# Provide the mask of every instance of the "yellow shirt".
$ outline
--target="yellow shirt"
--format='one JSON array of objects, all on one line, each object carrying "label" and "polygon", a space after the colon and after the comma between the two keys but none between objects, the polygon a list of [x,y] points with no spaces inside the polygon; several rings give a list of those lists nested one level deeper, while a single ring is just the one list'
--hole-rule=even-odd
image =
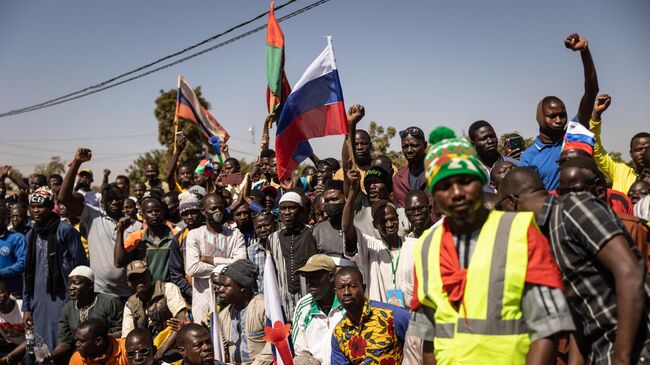
[{"label": "yellow shirt", "polygon": [[601,131],[602,121],[597,122],[592,119],[590,122],[590,131],[595,134],[594,159],[598,167],[612,182],[612,189],[617,190],[626,194],[631,186],[637,179],[637,175],[635,171],[625,163],[614,161],[603,147],[600,139]]}]

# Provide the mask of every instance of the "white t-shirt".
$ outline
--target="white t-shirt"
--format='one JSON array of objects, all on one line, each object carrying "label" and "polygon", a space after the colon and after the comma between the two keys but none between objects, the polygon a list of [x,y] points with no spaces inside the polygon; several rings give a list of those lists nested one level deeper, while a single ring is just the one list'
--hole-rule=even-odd
[{"label": "white t-shirt", "polygon": [[15,344],[19,344],[25,341],[25,332],[23,324],[22,314],[17,304],[15,304],[12,310],[8,313],[4,313],[0,312],[0,335],[7,341]]}]

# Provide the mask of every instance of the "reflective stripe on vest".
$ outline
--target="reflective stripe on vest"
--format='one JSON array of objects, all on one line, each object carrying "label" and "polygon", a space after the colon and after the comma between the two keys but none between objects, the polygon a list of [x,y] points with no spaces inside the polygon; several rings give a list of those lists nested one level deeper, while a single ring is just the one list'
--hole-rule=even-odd
[{"label": "reflective stripe on vest", "polygon": [[[481,350],[470,354],[472,348],[487,348],[491,343],[503,345],[509,342],[517,354],[509,353],[518,359],[524,358],[529,345],[527,330],[521,311],[521,300],[525,279],[528,255],[527,248],[527,233],[530,225],[535,224],[532,213],[507,213],[492,211],[482,228],[477,241],[467,273],[463,305],[457,310],[447,301],[447,295],[442,286],[439,267],[442,226],[424,235],[416,245],[415,264],[418,286],[416,294],[421,303],[435,311],[436,358],[442,363],[481,358]],[[493,356],[508,355],[489,353]]]}]

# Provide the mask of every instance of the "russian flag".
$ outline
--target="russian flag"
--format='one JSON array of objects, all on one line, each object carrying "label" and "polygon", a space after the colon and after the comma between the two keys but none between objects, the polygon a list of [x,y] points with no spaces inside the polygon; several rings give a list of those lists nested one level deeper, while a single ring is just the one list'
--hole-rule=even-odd
[{"label": "russian flag", "polygon": [[264,340],[274,346],[272,347],[275,365],[293,365],[293,353],[289,342],[290,330],[290,325],[286,323],[283,309],[281,304],[279,287],[276,274],[276,269],[271,255],[267,253],[265,261],[264,274],[264,297],[265,313],[267,325],[264,329],[265,333]]},{"label": "russian flag", "polygon": [[313,152],[308,140],[314,138],[342,134],[347,134],[347,120],[342,91],[330,35],[327,39],[328,44],[325,49],[307,69],[295,86],[285,103],[278,121],[275,143],[277,168],[280,181],[284,181],[291,173],[296,166],[310,156]]},{"label": "russian flag", "polygon": [[588,129],[577,121],[571,120],[567,125],[567,129],[562,150],[578,149],[586,152],[593,157],[593,152],[595,141],[595,135]]},{"label": "russian flag", "polygon": [[229,135],[212,114],[200,104],[199,100],[190,85],[186,82],[182,76],[178,77],[178,87],[176,107],[176,116],[177,118],[191,121],[196,124],[207,139],[213,136],[218,136],[224,142],[228,141]]}]

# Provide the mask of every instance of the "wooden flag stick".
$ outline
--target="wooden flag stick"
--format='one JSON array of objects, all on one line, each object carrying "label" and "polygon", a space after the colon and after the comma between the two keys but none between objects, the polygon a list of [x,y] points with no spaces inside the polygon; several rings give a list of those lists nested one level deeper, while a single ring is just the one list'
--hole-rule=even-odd
[{"label": "wooden flag stick", "polygon": [[352,169],[354,170],[358,170],[358,168],[354,154],[351,141],[350,142],[349,136],[346,136],[345,139],[346,139],[346,143],[348,150],[349,156],[352,162]]},{"label": "wooden flag stick", "polygon": [[[177,107],[178,109],[178,104],[177,102],[174,118],[174,137],[172,149],[173,149],[173,153],[175,154],[176,150],[177,139],[178,131],[178,125],[179,121],[178,116],[178,112]],[[178,77],[177,89],[177,93],[179,93],[181,80],[184,76],[180,75]]]}]

